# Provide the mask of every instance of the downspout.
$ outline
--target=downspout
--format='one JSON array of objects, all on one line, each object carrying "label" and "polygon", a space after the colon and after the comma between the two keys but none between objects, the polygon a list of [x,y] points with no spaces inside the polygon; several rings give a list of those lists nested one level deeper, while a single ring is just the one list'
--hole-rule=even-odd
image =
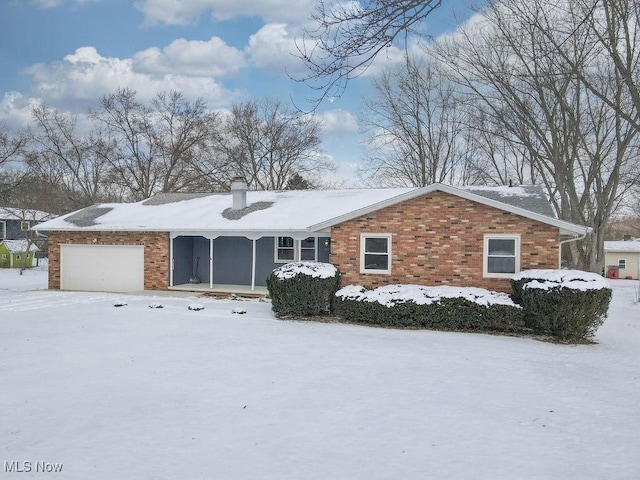
[{"label": "downspout", "polygon": [[566,243],[568,243],[583,240],[590,233],[589,230],[585,230],[585,234],[575,236],[571,238],[561,241],[558,244],[559,249],[558,258],[558,268],[560,268],[562,264],[562,246]]}]

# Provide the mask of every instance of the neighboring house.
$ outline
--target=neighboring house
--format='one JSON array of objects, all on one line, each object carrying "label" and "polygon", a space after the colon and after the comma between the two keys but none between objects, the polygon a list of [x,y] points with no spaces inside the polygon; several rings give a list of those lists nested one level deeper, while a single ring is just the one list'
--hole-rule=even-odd
[{"label": "neighboring house", "polygon": [[605,261],[605,272],[607,277],[612,278],[625,278],[640,279],[640,240],[617,241],[604,241]]},{"label": "neighboring house", "polygon": [[276,266],[294,260],[331,262],[341,270],[344,284],[371,286],[396,283],[473,286],[509,291],[509,277],[524,268],[559,268],[561,242],[580,238],[592,229],[555,219],[548,201],[538,187],[456,188],[441,184],[418,188],[280,191],[247,191],[245,181],[235,180],[230,194],[161,194],[141,202],[126,204],[99,204],[41,224],[36,228],[49,233],[49,288],[70,290],[127,291],[178,289],[236,291],[241,289],[264,291],[267,276]]},{"label": "neighboring house", "polygon": [[14,240],[29,238],[29,233],[34,226],[42,222],[55,218],[55,215],[38,210],[9,207],[4,207],[0,206],[0,241],[5,239]]},{"label": "neighboring house", "polygon": [[38,247],[34,244],[29,245],[29,242],[25,239],[18,240],[4,240],[0,241],[0,268],[22,268],[23,264],[27,269],[35,265],[36,252],[38,252]]},{"label": "neighboring house", "polygon": [[55,218],[56,216],[52,214],[38,210],[33,209],[9,207],[4,207],[0,206],[0,241],[5,240],[19,240],[28,239],[38,247],[37,252],[40,257],[46,257],[48,249],[46,234],[36,231],[33,227],[42,222]]}]

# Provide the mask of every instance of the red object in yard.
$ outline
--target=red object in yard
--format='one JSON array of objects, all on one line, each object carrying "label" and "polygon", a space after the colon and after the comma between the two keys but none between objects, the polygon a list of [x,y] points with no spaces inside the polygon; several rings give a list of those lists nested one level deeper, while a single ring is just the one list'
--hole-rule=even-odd
[{"label": "red object in yard", "polygon": [[630,276],[626,276],[625,279],[630,280],[634,279],[633,278],[633,277],[629,275]]},{"label": "red object in yard", "polygon": [[607,273],[607,278],[612,279],[618,279],[618,268],[616,267],[609,267]]}]

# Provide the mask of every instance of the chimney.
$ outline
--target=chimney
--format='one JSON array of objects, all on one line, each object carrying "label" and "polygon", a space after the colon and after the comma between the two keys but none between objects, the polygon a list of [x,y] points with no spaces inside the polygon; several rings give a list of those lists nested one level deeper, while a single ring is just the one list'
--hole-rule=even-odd
[{"label": "chimney", "polygon": [[246,208],[247,204],[246,197],[248,188],[246,181],[243,177],[234,177],[231,184],[232,202],[233,200],[232,210],[241,210]]}]

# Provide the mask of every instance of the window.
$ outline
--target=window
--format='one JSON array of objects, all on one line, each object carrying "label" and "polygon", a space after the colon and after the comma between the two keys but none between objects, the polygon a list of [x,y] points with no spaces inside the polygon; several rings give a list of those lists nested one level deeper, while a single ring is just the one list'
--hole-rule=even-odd
[{"label": "window", "polygon": [[2,260],[6,260],[7,259],[7,255],[6,254],[2,254]]},{"label": "window", "polygon": [[307,239],[300,241],[300,257],[299,257],[301,261],[316,261],[316,249],[315,247],[316,239],[312,237],[307,238]]},{"label": "window", "polygon": [[361,234],[360,262],[360,272],[364,273],[391,274],[391,235],[387,234]]},{"label": "window", "polygon": [[520,267],[520,235],[485,235],[484,242],[484,277],[508,278],[513,274],[519,271]]},{"label": "window", "polygon": [[275,257],[275,263],[283,263],[295,261],[316,261],[317,256],[316,249],[316,237],[310,237],[303,240],[295,240],[291,237],[277,237]]},{"label": "window", "polygon": [[626,269],[626,260],[625,258],[621,258],[619,259],[618,260],[618,265],[619,269]]},{"label": "window", "polygon": [[294,261],[295,257],[294,239],[290,237],[277,237],[276,262],[287,262]]},{"label": "window", "polygon": [[30,222],[28,221],[21,221],[21,230],[24,231],[28,231],[30,228]]},{"label": "window", "polygon": [[21,258],[21,256],[19,255],[17,255],[15,256],[16,260],[20,260]]},{"label": "window", "polygon": [[6,221],[0,221],[0,240],[4,240],[6,237]]}]

